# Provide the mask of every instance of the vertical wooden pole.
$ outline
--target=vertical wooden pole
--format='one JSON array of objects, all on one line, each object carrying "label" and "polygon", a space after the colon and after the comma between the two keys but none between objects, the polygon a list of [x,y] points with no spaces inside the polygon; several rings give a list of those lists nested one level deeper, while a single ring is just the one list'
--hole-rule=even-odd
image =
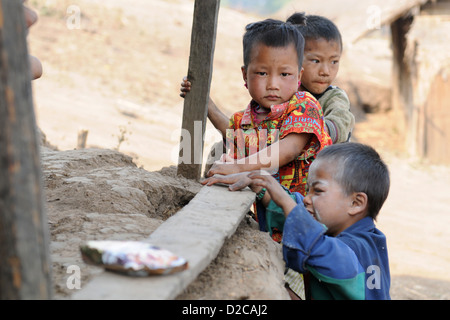
[{"label": "vertical wooden pole", "polygon": [[406,15],[399,18],[390,24],[393,56],[392,75],[392,101],[393,113],[398,120],[396,124],[398,131],[406,134],[404,143],[407,147],[407,151],[413,156],[416,152],[416,135],[415,131],[416,125],[413,120],[414,116],[413,95],[413,91],[410,65],[412,62],[406,53],[407,43],[407,34],[411,27],[413,20],[413,15]]},{"label": "vertical wooden pole", "polygon": [[192,84],[191,91],[186,97],[184,101],[184,105],[182,127],[182,133],[180,145],[180,154],[178,163],[177,174],[190,179],[200,179],[201,174],[203,150],[203,142],[207,116],[207,108],[209,97],[211,79],[216,35],[217,23],[220,0],[195,0],[194,11],[188,73],[188,78]]},{"label": "vertical wooden pole", "polygon": [[10,0],[0,0],[0,258],[0,299],[51,299],[51,286],[48,226],[44,208],[41,166],[31,88],[31,76],[26,39],[26,29],[22,1]]}]

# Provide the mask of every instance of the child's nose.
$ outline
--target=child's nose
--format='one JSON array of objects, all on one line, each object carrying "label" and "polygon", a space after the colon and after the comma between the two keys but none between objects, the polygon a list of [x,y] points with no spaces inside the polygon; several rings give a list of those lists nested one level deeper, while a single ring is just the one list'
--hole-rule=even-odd
[{"label": "child's nose", "polygon": [[303,199],[303,203],[305,206],[306,208],[309,205],[311,205],[311,195],[310,197],[308,192],[304,197]]},{"label": "child's nose", "polygon": [[273,76],[269,76],[268,78],[267,85],[267,89],[270,90],[275,90],[279,89],[279,82],[277,77]]},{"label": "child's nose", "polygon": [[329,66],[325,63],[324,62],[321,66],[320,70],[319,71],[321,76],[328,76],[329,74]]}]

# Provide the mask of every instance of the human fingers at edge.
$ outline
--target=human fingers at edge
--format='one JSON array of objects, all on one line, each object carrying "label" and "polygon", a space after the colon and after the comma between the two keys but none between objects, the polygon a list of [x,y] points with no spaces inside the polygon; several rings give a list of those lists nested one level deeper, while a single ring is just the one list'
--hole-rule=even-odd
[{"label": "human fingers at edge", "polygon": [[247,176],[246,176],[234,183],[229,186],[229,190],[232,191],[237,191],[245,188],[249,186],[253,183],[252,179],[251,179]]},{"label": "human fingers at edge", "polygon": [[219,174],[215,174],[209,177],[208,177],[202,181],[201,180],[201,184],[205,185],[210,186],[216,183],[226,183],[225,180],[224,176]]},{"label": "human fingers at edge", "polygon": [[266,180],[273,176],[269,172],[263,169],[259,169],[261,170],[254,170],[249,173],[249,178],[256,179],[262,179]]},{"label": "human fingers at edge", "polygon": [[233,163],[229,163],[215,162],[210,169],[207,174],[207,177],[211,176],[215,174],[230,175],[234,174],[239,173],[239,171]]},{"label": "human fingers at edge", "polygon": [[184,88],[189,91],[191,86],[192,85],[190,81],[188,81],[186,77],[183,77],[181,84],[181,87]]},{"label": "human fingers at edge", "polygon": [[33,10],[24,5],[23,9],[24,11],[25,19],[27,28],[31,27],[31,26],[37,22],[38,18],[38,17],[37,13]]},{"label": "human fingers at edge", "polygon": [[184,98],[186,97],[186,93],[190,92],[191,88],[191,83],[188,81],[184,79],[186,79],[184,76],[182,83],[181,81],[181,86],[180,91],[181,91],[180,95],[183,99]]},{"label": "human fingers at edge", "polygon": [[32,80],[33,80],[37,79],[41,77],[43,72],[42,64],[38,58],[34,56],[30,55],[29,56],[30,65]]},{"label": "human fingers at edge", "polygon": [[238,173],[234,174],[230,174],[226,175],[220,174],[215,174],[211,177],[207,178],[201,182],[202,184],[211,185],[217,183],[225,184],[227,185],[231,185],[236,183],[241,182],[248,185],[251,181],[252,180],[247,177],[247,173]]}]

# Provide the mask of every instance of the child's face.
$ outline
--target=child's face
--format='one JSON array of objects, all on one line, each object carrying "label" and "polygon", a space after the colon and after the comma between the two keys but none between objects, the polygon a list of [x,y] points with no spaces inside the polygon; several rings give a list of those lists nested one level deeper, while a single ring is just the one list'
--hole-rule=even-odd
[{"label": "child's face", "polygon": [[310,39],[306,40],[305,44],[303,65],[304,71],[302,78],[302,82],[301,89],[309,92],[313,94],[319,94],[325,91],[335,79],[339,69],[339,62],[341,54],[341,48],[339,43],[333,40],[329,41],[323,38],[321,38],[314,40]]},{"label": "child's face", "polygon": [[334,176],[335,167],[329,162],[317,159],[311,164],[307,180],[308,192],[303,201],[306,208],[313,216],[316,220],[328,227],[327,234],[332,236],[336,236],[352,224],[352,217],[351,213],[353,201],[353,195],[346,195],[342,187],[335,181]]},{"label": "child's face", "polygon": [[296,50],[293,44],[286,47],[270,47],[262,44],[258,44],[252,49],[251,56],[251,60],[246,69],[242,67],[243,78],[247,85],[250,95],[261,107],[268,108],[272,105],[280,104],[289,100],[298,89],[298,83],[301,78],[301,71],[299,71],[298,58]]}]

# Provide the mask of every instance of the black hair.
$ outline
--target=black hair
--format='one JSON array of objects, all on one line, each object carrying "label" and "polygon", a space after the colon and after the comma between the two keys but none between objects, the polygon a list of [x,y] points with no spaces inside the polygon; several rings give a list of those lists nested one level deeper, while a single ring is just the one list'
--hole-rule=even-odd
[{"label": "black hair", "polygon": [[302,34],[305,40],[316,40],[320,38],[323,38],[328,41],[336,41],[340,46],[342,51],[342,37],[340,32],[336,25],[330,20],[322,16],[316,15],[305,15],[305,13],[300,13],[298,12],[291,15],[286,21],[290,23],[296,25],[296,26]]},{"label": "black hair", "polygon": [[347,195],[357,192],[364,192],[368,198],[368,216],[370,216],[375,220],[379,212],[389,193],[390,184],[389,169],[375,149],[370,146],[358,143],[348,142],[328,146],[318,153],[317,157],[313,164],[317,161],[327,161],[327,163],[335,165],[335,171],[334,178],[343,188]]},{"label": "black hair", "polygon": [[270,19],[265,20],[249,24],[245,27],[246,31],[243,37],[243,50],[244,66],[246,69],[249,63],[250,63],[252,50],[256,44],[263,44],[270,47],[285,47],[292,43],[297,51],[299,70],[301,69],[303,61],[304,39],[299,30],[292,24],[278,20]]}]

